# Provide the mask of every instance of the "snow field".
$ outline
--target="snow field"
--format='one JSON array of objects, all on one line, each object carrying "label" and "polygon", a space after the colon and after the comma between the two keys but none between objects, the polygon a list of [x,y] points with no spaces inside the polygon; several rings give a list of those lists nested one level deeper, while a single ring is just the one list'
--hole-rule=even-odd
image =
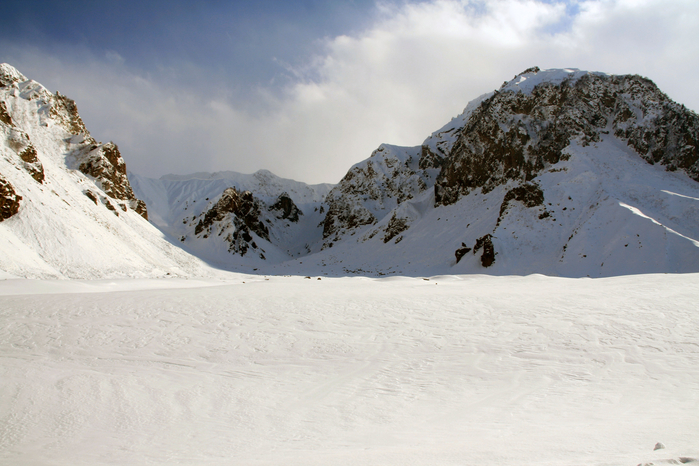
[{"label": "snow field", "polygon": [[[352,465],[356,464],[409,465],[631,465],[699,457],[699,355],[698,328],[699,275],[642,275],[600,279],[563,279],[535,275],[524,277],[454,276],[385,279],[231,276],[225,281],[152,280],[66,281],[60,291],[55,281],[6,280],[0,282],[0,465],[182,464],[187,465]],[[652,451],[656,442],[663,442],[668,449]]]}]

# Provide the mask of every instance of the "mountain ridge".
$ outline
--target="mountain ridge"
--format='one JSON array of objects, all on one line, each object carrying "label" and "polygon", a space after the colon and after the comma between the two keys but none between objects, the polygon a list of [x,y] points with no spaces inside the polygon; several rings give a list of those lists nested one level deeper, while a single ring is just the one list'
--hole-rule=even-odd
[{"label": "mountain ridge", "polygon": [[[655,272],[693,272],[699,269],[699,116],[667,98],[650,80],[634,75],[617,76],[571,69],[527,69],[497,89],[472,100],[461,113],[413,148],[382,144],[368,158],[353,165],[339,183],[311,185],[278,177],[267,169],[248,175],[227,171],[147,178],[128,172],[116,145],[95,142],[83,124],[73,101],[30,80],[8,65],[0,65],[0,128],[4,137],[0,170],[0,233],[11,248],[0,268],[10,275],[73,277],[177,273],[210,273],[192,254],[219,268],[258,273],[336,275],[532,274],[590,277]],[[116,256],[104,253],[96,244],[113,241],[117,231],[125,249]],[[83,252],[75,229],[91,230],[90,253]],[[72,217],[70,223],[48,212],[52,209]],[[136,252],[126,244],[137,229]],[[54,226],[44,229],[38,218]]]},{"label": "mountain ridge", "polygon": [[[636,75],[618,76],[572,69],[541,70],[533,66],[499,88],[470,102],[462,113],[427,138],[420,146],[402,147],[384,143],[366,159],[353,165],[320,205],[326,212],[322,222],[322,236],[303,258],[291,257],[284,263],[258,263],[255,268],[274,271],[300,269],[331,274],[510,273],[541,273],[570,276],[599,276],[640,271],[695,271],[698,206],[682,201],[697,198],[696,184],[698,116],[665,96],[651,81]],[[639,243],[634,254],[642,258],[640,262],[619,256],[608,245],[580,244],[580,238],[598,236],[610,244],[617,242],[614,235],[631,227],[666,245],[671,260]],[[459,225],[455,228],[435,223],[445,221],[439,209],[459,203],[472,206],[451,221]],[[654,187],[681,182],[677,191],[647,188],[633,183],[618,167],[622,165]],[[475,143],[487,145],[476,162],[469,162],[464,152]],[[641,200],[614,186],[622,178],[629,192],[645,191]],[[520,225],[516,243],[502,233],[514,234],[511,219],[517,217]],[[636,225],[628,215],[651,219],[649,225]],[[595,188],[580,191],[578,180],[586,178]],[[428,238],[440,238],[445,243],[432,248]],[[574,218],[569,214],[582,212],[586,201],[588,212]],[[472,202],[478,195],[485,210]],[[529,237],[543,235],[544,242]],[[580,248],[577,259],[570,252]],[[679,237],[687,245],[674,244]],[[667,200],[668,192],[679,194]],[[689,248],[681,255],[674,250]],[[610,262],[623,261],[610,268]],[[662,167],[660,172],[650,162]]]}]

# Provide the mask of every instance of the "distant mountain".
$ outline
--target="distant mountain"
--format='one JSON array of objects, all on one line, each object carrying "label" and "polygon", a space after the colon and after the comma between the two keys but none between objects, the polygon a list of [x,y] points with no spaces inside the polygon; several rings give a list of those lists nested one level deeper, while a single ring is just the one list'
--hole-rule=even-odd
[{"label": "distant mountain", "polygon": [[183,176],[167,175],[154,180],[130,173],[133,188],[149,207],[151,221],[182,247],[213,264],[227,268],[245,266],[247,270],[285,261],[319,251],[322,237],[322,223],[325,211],[323,200],[333,186],[328,184],[311,185],[278,177],[264,169],[249,176],[233,172],[201,173]]},{"label": "distant mountain", "polygon": [[169,243],[157,229],[147,222],[146,204],[135,196],[127,177],[126,168],[117,146],[112,143],[101,144],[92,138],[79,115],[75,103],[59,93],[51,94],[40,84],[25,77],[10,65],[0,63],[0,277],[30,277],[83,278],[134,276],[197,275],[209,273],[204,263]]},{"label": "distant mountain", "polygon": [[[495,91],[473,100],[458,116],[413,148],[383,144],[367,159],[353,166],[337,185],[310,185],[277,177],[267,170],[248,175],[231,172],[150,178],[128,174],[115,144],[99,144],[90,137],[72,101],[58,94],[54,95],[5,64],[0,73],[0,125],[4,140],[0,164],[0,238],[4,243],[0,269],[17,276],[102,276],[201,272],[203,265],[175,245],[221,268],[262,273],[334,275],[429,275],[458,273],[531,274],[590,277],[657,272],[699,272],[699,117],[661,92],[650,80],[637,76],[615,76],[573,69],[527,70]],[[162,233],[143,220],[147,217]]]}]

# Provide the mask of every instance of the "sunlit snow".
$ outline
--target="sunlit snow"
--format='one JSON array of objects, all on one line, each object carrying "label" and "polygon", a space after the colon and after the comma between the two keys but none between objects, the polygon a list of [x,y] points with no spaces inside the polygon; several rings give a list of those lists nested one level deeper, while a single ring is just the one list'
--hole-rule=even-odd
[{"label": "sunlit snow", "polygon": [[[161,280],[69,281],[58,287],[55,281],[4,280],[0,282],[0,463],[11,465],[140,465],[163,464],[200,465],[523,465],[634,465],[699,458],[699,346],[696,335],[699,324],[699,275],[646,275],[600,279],[571,279],[543,277],[440,276],[427,278],[322,278],[229,275],[225,280]],[[653,451],[659,441],[667,448]]]}]

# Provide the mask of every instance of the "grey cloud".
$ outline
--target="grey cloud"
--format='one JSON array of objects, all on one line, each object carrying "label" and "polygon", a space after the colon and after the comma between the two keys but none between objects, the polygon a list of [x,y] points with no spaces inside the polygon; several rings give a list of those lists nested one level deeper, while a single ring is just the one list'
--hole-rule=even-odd
[{"label": "grey cloud", "polygon": [[478,12],[464,2],[446,0],[427,3],[403,3],[384,9],[380,20],[356,34],[326,38],[320,54],[308,58],[304,66],[288,67],[289,81],[280,91],[262,85],[241,98],[232,75],[228,82],[191,63],[149,70],[135,68],[109,50],[97,57],[82,49],[51,50],[28,49],[16,44],[2,44],[2,61],[9,61],[28,76],[75,99],[87,125],[97,138],[118,143],[131,170],[149,176],[200,171],[232,170],[249,173],[264,167],[282,176],[309,182],[337,182],[351,165],[369,156],[381,142],[414,146],[461,111],[470,100],[493,89],[527,67],[573,67],[617,73],[640,73],[654,80],[668,95],[694,109],[699,108],[699,91],[694,84],[698,66],[699,4],[693,1],[626,0],[578,1],[575,9],[553,3],[530,0],[495,0],[481,3]]}]

